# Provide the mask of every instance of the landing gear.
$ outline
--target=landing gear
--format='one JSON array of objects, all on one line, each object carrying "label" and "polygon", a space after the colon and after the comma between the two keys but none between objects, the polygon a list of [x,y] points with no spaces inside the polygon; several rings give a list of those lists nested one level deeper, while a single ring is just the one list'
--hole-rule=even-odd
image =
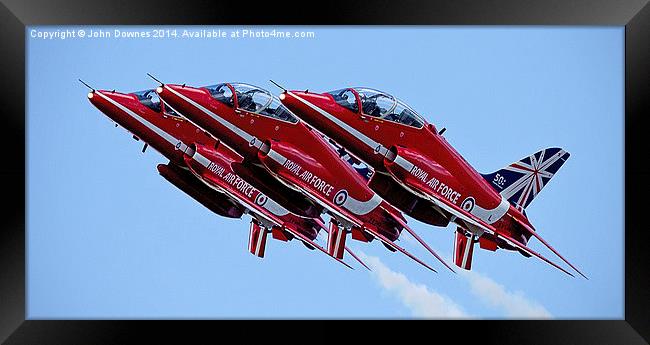
[{"label": "landing gear", "polygon": [[344,227],[340,226],[336,221],[330,220],[329,228],[328,241],[328,245],[327,250],[330,255],[339,259],[343,259],[345,249],[345,245],[347,234],[350,231]]},{"label": "landing gear", "polygon": [[455,233],[454,256],[454,263],[459,267],[470,271],[471,267],[474,244],[478,241],[472,233],[460,227],[458,227]]},{"label": "landing gear", "polygon": [[264,227],[257,221],[253,219],[250,224],[249,235],[248,248],[249,252],[258,257],[263,258],[265,252],[266,238],[269,231]]}]

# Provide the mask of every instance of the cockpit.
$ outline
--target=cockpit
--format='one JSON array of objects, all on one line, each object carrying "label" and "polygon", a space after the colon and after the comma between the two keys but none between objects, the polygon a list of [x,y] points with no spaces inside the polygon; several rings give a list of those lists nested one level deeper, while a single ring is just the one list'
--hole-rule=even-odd
[{"label": "cockpit", "polygon": [[205,87],[213,98],[222,103],[230,107],[234,107],[234,102],[233,93],[230,87],[225,83],[221,83],[223,84],[219,84]]},{"label": "cockpit", "polygon": [[329,93],[334,99],[338,104],[356,113],[359,111],[357,100],[355,93],[350,89],[339,89],[341,90],[336,90]]},{"label": "cockpit", "polygon": [[168,115],[180,117],[180,115],[175,111],[166,103],[163,102],[158,95],[158,93],[153,89],[141,91],[131,93],[136,96],[139,102],[159,114],[164,108],[164,114]]},{"label": "cockpit", "polygon": [[[298,119],[276,98],[269,92],[256,86],[240,83],[225,83],[206,87],[206,89],[210,92],[211,96],[220,102],[234,108],[235,97],[237,101],[237,107],[248,112],[265,116],[293,123],[297,123]],[[233,97],[233,90],[235,96]]]},{"label": "cockpit", "polygon": [[418,128],[424,127],[425,120],[406,104],[393,96],[380,91],[368,88],[362,88],[358,87],[338,90],[329,92],[338,104],[358,113],[360,103],[361,107],[361,112],[366,115]]}]

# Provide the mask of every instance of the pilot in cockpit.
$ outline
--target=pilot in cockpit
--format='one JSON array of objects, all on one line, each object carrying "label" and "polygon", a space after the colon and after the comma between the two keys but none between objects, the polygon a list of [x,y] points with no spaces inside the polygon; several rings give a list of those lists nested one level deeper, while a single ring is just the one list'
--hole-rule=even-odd
[{"label": "pilot in cockpit", "polygon": [[146,106],[152,110],[158,113],[161,111],[161,102],[159,97],[155,90],[151,89],[152,90],[148,90],[136,92],[133,93],[137,98],[140,103]]},{"label": "pilot in cockpit", "polygon": [[363,96],[362,103],[363,112],[368,115],[375,117],[380,117],[381,113],[381,109],[380,108],[377,104],[376,102],[376,98],[373,96],[369,97],[364,97]]},{"label": "pilot in cockpit", "polygon": [[352,106],[356,104],[356,100],[354,94],[348,91],[346,91],[341,95],[341,99],[346,102],[349,106],[348,107]]},{"label": "pilot in cockpit", "polygon": [[253,98],[251,94],[250,95],[248,91],[244,93],[238,93],[238,98],[239,108],[243,109],[250,112],[254,112],[258,109],[257,108],[256,104],[253,102]]}]

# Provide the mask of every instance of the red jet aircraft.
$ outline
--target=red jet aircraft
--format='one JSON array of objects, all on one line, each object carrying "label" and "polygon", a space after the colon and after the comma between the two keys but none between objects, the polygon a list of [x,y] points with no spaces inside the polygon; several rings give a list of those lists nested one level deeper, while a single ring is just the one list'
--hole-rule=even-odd
[{"label": "red jet aircraft", "polygon": [[394,243],[404,228],[448,268],[453,271],[418,235],[409,228],[400,212],[385,201],[368,187],[365,180],[330,147],[319,134],[314,132],[294,115],[267,91],[254,86],[238,83],[225,83],[199,88],[184,85],[165,84],[152,77],[161,84],[156,90],[164,101],[180,112],[191,121],[234,149],[244,157],[243,167],[256,172],[256,177],[265,181],[277,180],[291,189],[304,194],[306,204],[310,201],[322,206],[332,217],[328,240],[328,252],[338,258],[343,258],[342,247],[345,243],[346,234],[351,232],[353,239],[365,242],[378,238],[391,252],[398,250],[433,271],[434,269]]},{"label": "red jet aircraft", "polygon": [[428,123],[406,104],[389,94],[368,88],[347,88],[321,94],[307,91],[289,91],[283,88],[280,98],[284,105],[306,122],[373,168],[375,172],[368,185],[386,200],[414,218],[436,226],[447,226],[450,221],[457,224],[454,251],[454,263],[460,267],[470,270],[474,244],[478,241],[480,248],[494,251],[498,248],[517,251],[528,257],[534,255],[570,275],[566,270],[527,247],[528,240],[534,236],[582,276],[586,277],[538,235],[525,214],[524,210],[569,157],[569,153],[559,148],[550,148],[540,151],[491,174],[481,175],[451,146],[433,124]]},{"label": "red jet aircraft", "polygon": [[[316,248],[329,255],[327,251],[312,241],[317,237],[320,228],[327,231],[320,216],[312,217],[292,213],[268,195],[263,192],[233,169],[242,162],[242,157],[182,117],[160,99],[154,90],[147,90],[128,94],[91,88],[88,98],[90,102],[110,118],[133,134],[134,139],[144,141],[143,153],[149,145],[171,160],[167,165],[158,165],[159,173],[171,183],[217,214],[225,217],[240,218],[245,212],[252,216],[248,245],[250,253],[264,258],[267,233],[271,232],[273,238],[284,241],[288,241],[296,237],[310,249]],[[278,186],[271,184],[260,188],[271,192]],[[347,248],[344,248],[366,268],[365,264]],[[290,195],[281,196],[285,203]],[[302,205],[295,209],[310,210]],[[351,267],[338,258],[333,258],[345,265]]]}]

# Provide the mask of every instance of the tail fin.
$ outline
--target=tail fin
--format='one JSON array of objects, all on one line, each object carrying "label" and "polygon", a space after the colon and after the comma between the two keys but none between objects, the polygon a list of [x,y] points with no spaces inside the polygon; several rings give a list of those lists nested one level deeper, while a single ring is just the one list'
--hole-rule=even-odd
[{"label": "tail fin", "polygon": [[515,207],[521,211],[528,206],[565,162],[569,158],[570,154],[562,149],[558,148],[547,148],[513,163],[502,169],[490,174],[482,174],[483,177],[504,197]]}]

